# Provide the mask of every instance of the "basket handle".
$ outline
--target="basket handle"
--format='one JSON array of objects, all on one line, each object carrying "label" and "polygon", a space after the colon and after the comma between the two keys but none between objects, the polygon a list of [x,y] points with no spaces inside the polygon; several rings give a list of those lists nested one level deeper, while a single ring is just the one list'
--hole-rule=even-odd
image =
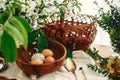
[{"label": "basket handle", "polygon": [[64,21],[65,23],[64,18],[60,17],[60,25],[59,26],[61,29],[64,28],[65,24]]},{"label": "basket handle", "polygon": [[[64,18],[60,17],[60,23],[59,27],[62,28],[64,28],[65,24],[65,22]],[[63,2],[67,2],[67,0],[63,0]],[[74,9],[72,11],[74,14]],[[72,18],[72,20],[73,20],[73,19]]]},{"label": "basket handle", "polygon": [[[60,25],[59,26],[61,29],[64,28],[65,24],[64,21],[65,23],[64,18],[60,17]],[[66,2],[68,0],[63,0],[63,2]]]}]

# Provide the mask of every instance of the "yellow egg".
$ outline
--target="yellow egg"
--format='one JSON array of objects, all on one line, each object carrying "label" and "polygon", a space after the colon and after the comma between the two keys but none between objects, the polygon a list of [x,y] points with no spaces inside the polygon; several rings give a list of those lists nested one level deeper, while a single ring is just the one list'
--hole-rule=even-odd
[{"label": "yellow egg", "polygon": [[51,56],[49,56],[45,58],[44,62],[47,63],[54,62],[56,60]]},{"label": "yellow egg", "polygon": [[31,60],[31,64],[37,64],[35,65],[43,64],[43,60],[38,58]]},{"label": "yellow egg", "polygon": [[49,49],[44,49],[44,51],[43,49],[41,53],[46,57],[55,55],[54,54],[53,51]]}]

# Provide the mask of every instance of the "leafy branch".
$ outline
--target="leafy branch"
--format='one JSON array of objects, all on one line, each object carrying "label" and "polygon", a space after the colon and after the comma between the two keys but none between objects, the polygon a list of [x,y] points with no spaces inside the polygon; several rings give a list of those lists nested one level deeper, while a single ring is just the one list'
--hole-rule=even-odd
[{"label": "leafy branch", "polygon": [[109,74],[108,70],[105,69],[105,70],[102,69],[96,65],[89,64],[87,65],[88,67],[89,68],[94,71],[104,75],[104,76],[108,76],[108,72]]},{"label": "leafy branch", "polygon": [[[103,74],[105,76],[107,76],[109,72],[108,73],[108,69],[106,69],[108,63],[109,59],[108,57],[104,58],[99,55],[98,53],[99,51],[95,49],[97,48],[93,48],[93,50],[89,49],[87,52],[88,55],[92,57],[96,62],[97,60],[97,63],[95,65],[91,64],[86,65],[89,67],[87,68],[89,68],[96,72]],[[105,69],[103,69],[104,67]],[[99,66],[99,67],[98,68],[98,66]]]},{"label": "leafy branch", "polygon": [[100,66],[106,66],[107,62],[108,64],[109,57],[104,58],[99,55],[98,53],[99,51],[95,49],[97,48],[93,48],[93,50],[89,49],[87,52],[87,54],[93,58],[94,60],[99,62]]},{"label": "leafy branch", "polygon": [[108,32],[109,36],[110,34],[111,43],[113,47],[113,50],[118,53],[120,53],[120,45],[119,47],[120,43],[120,34],[119,36],[120,32],[120,7],[116,6],[118,5],[113,4],[113,0],[111,2],[107,0],[105,0],[106,4],[108,5],[110,9],[106,12],[105,13],[104,8],[100,7],[99,6],[97,2],[94,2],[95,6],[96,4],[99,9],[98,10],[98,17],[96,14],[95,19],[98,23],[101,28],[107,32]]},{"label": "leafy branch", "polygon": [[87,54],[91,56],[95,61],[97,61],[95,65],[91,64],[86,65],[89,66],[87,67],[94,71],[104,75],[104,76],[108,76],[110,78],[114,80],[119,80],[120,75],[119,64],[120,61],[119,56],[113,57],[108,57],[104,58],[99,55],[97,50],[94,48],[93,50],[89,49],[87,52]]},{"label": "leafy branch", "polygon": [[[16,4],[17,5],[13,5],[7,6],[5,11],[1,11],[0,14],[0,33],[1,31],[0,40],[0,48],[3,55],[7,61],[12,62],[15,60],[17,52],[17,47],[18,43],[16,42],[18,42],[23,45],[26,50],[28,43],[28,32],[32,31],[31,30],[30,25],[22,18],[18,16],[17,15],[16,17],[14,12],[17,7],[18,9],[18,5]],[[20,5],[19,1],[15,0],[16,2],[14,3],[18,2]],[[13,0],[9,0],[11,1]]]},{"label": "leafy branch", "polygon": [[104,59],[98,54],[98,50],[95,49],[97,48],[93,48],[93,50],[89,49],[88,48],[87,54],[91,56],[94,60],[99,60]]}]

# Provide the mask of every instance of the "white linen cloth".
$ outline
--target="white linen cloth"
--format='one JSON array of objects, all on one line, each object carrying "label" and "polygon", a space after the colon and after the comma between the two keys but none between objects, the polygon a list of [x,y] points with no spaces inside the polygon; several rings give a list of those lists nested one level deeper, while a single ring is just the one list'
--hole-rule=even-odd
[{"label": "white linen cloth", "polygon": [[[89,80],[108,80],[108,78],[103,76],[104,75],[98,74],[99,73],[93,71],[87,67],[87,64],[91,63],[94,64],[94,62],[90,56],[89,56],[84,52],[80,50],[76,50],[78,51],[73,51],[73,60],[75,61],[76,65],[77,68],[75,72],[77,76],[77,80],[85,80],[85,78],[82,72],[83,71],[78,69],[81,67],[83,68],[88,79]],[[59,70],[52,73],[51,73],[38,77],[37,80],[75,80],[75,77],[72,72],[68,72],[64,67],[63,65]],[[1,74],[0,72],[0,76],[4,76],[8,78],[16,78],[18,80],[31,80],[30,77],[29,75],[29,77],[24,74],[17,66],[16,63],[12,63],[14,64],[9,64],[9,68],[3,72]]]}]

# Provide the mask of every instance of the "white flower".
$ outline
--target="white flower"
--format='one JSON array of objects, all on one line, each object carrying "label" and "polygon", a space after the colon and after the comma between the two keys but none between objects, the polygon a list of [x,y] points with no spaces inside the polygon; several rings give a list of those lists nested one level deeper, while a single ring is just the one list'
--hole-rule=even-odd
[{"label": "white flower", "polygon": [[5,6],[6,0],[0,0],[0,10],[2,7],[3,11],[7,8]]}]

